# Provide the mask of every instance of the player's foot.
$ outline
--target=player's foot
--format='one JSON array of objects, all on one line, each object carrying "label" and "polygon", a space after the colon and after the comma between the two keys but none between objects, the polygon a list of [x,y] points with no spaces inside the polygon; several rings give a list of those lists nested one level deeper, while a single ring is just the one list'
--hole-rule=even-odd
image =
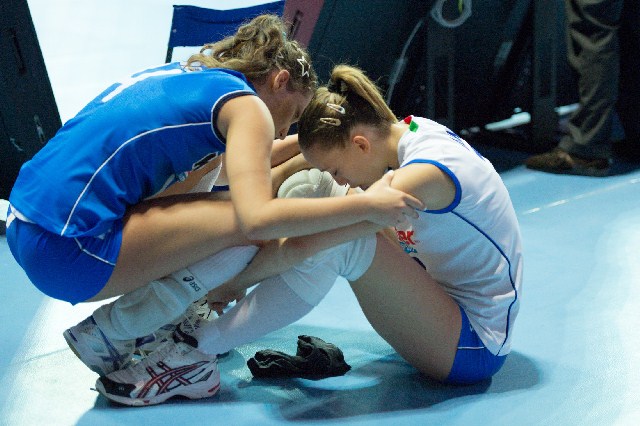
[{"label": "player's foot", "polygon": [[88,367],[95,372],[102,376],[127,367],[131,362],[134,349],[135,340],[118,341],[107,338],[97,325],[92,315],[91,316],[62,333],[69,346],[76,356]]},{"label": "player's foot", "polygon": [[120,404],[132,406],[142,406],[159,404],[174,396],[182,396],[192,399],[197,399],[209,397],[217,393],[220,387],[220,377],[217,367],[217,356],[203,353],[196,349],[197,345],[195,338],[181,331],[179,326],[170,339],[159,346],[157,350],[147,357],[125,369],[113,372],[105,377],[100,377],[96,383],[96,389],[107,398]]}]

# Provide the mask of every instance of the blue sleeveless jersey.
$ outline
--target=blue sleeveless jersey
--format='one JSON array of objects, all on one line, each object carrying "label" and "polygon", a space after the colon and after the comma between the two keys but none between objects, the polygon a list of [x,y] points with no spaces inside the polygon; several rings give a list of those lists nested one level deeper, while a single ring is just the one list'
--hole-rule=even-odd
[{"label": "blue sleeveless jersey", "polygon": [[109,229],[113,221],[123,217],[127,208],[157,193],[225,150],[225,139],[215,127],[218,113],[223,103],[237,96],[256,95],[255,90],[241,73],[225,69],[186,70],[177,62],[135,73],[126,81],[114,84],[96,98],[64,125],[56,135],[29,161],[23,165],[10,196],[10,203],[29,220],[52,232],[69,237],[101,235]]}]

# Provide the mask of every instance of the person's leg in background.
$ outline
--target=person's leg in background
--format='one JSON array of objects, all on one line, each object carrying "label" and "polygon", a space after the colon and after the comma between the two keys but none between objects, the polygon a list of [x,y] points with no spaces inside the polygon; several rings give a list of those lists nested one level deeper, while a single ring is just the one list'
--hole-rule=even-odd
[{"label": "person's leg in background", "polygon": [[620,75],[620,54],[619,31],[624,0],[565,0],[567,31],[567,49],[568,61],[578,76],[579,109],[571,116],[568,124],[569,132],[560,142],[557,148],[549,152],[531,157],[526,160],[527,167],[547,172],[599,176],[606,176],[610,169],[612,141],[612,126],[618,94]]},{"label": "person's leg in background", "polygon": [[616,151],[624,160],[640,161],[640,3],[636,0],[625,0],[622,12],[622,20],[620,30],[620,87],[618,105],[618,111],[625,134],[625,142],[615,145]]}]

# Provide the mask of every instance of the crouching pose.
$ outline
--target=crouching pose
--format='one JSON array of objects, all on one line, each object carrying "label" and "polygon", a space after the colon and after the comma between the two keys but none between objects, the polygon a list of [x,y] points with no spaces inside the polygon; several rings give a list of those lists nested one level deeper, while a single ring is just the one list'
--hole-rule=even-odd
[{"label": "crouching pose", "polygon": [[[320,170],[328,172],[338,183],[363,188],[386,183],[421,200],[426,208],[396,225],[391,240],[378,224],[366,222],[308,236],[283,239],[262,248],[242,274],[209,293],[212,302],[222,304],[253,283],[262,282],[226,314],[193,330],[177,329],[169,340],[143,361],[98,379],[97,390],[112,400],[131,405],[159,403],[176,393],[194,398],[208,396],[213,383],[203,378],[215,376],[219,385],[215,362],[217,355],[295,321],[311,310],[329,290],[339,275],[347,279],[372,327],[409,363],[431,379],[454,384],[474,383],[491,377],[500,369],[511,349],[514,325],[519,309],[522,274],[521,234],[508,192],[491,163],[450,130],[428,119],[410,116],[398,122],[373,83],[359,69],[339,65],[333,70],[329,87],[319,89],[299,121],[299,143],[306,160]],[[321,189],[322,185],[309,185],[327,195],[345,191]],[[170,385],[161,378],[169,375],[175,378]]]}]

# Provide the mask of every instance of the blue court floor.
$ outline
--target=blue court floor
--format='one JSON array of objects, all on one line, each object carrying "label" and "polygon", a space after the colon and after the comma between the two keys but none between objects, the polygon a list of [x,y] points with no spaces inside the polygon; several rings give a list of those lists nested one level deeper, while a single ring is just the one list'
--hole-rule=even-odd
[{"label": "blue court floor", "polygon": [[[113,405],[92,389],[97,375],[85,368],[66,345],[61,333],[91,313],[97,304],[73,306],[42,296],[29,282],[10,254],[4,237],[0,237],[0,380],[0,426],[69,425],[282,425],[599,425],[640,425],[640,165],[619,164],[613,177],[601,178],[559,176],[530,171],[519,165],[523,154],[487,149],[484,154],[501,165],[501,174],[511,194],[522,227],[525,255],[525,278],[513,350],[501,371],[490,382],[466,387],[447,387],[428,381],[405,363],[368,325],[345,281],[339,280],[324,301],[301,321],[234,351],[221,361],[222,389],[217,396],[200,401],[177,400],[155,407],[129,408]],[[65,122],[102,88],[132,71],[163,61],[170,23],[171,2],[154,0],[114,1],[30,0],[31,9],[62,118]],[[293,353],[298,334],[314,335],[340,346],[353,369],[344,376],[322,380],[253,380],[244,361],[258,350],[269,348]],[[189,2],[221,8],[220,2]]]}]

